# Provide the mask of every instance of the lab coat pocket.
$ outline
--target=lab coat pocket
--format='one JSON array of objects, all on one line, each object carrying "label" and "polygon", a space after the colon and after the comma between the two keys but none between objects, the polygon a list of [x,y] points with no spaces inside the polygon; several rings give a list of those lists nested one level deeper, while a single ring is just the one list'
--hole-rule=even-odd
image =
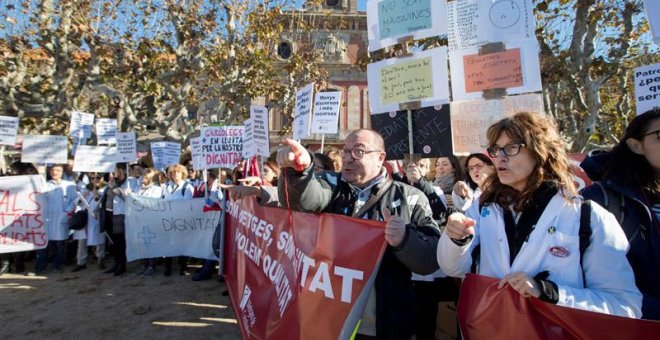
[{"label": "lab coat pocket", "polygon": [[547,270],[550,274],[549,279],[558,283],[570,281],[574,278],[580,262],[579,245],[579,237],[565,234],[560,232],[556,232],[547,236],[542,249],[545,252],[543,260],[543,270]]}]

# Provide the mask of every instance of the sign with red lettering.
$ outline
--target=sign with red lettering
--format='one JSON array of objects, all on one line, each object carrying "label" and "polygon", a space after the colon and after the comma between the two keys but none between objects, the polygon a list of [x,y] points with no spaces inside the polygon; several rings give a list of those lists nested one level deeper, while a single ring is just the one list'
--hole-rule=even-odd
[{"label": "sign with red lettering", "polygon": [[210,126],[208,127],[203,127],[201,131],[202,151],[204,159],[204,164],[206,169],[220,168],[223,167],[234,168],[242,156],[244,130],[244,126]]},{"label": "sign with red lettering", "polygon": [[44,226],[42,192],[43,178],[37,174],[28,176],[16,176],[0,177],[0,253],[8,253],[46,248],[48,240]]},{"label": "sign with red lettering", "polygon": [[488,89],[499,88],[519,87],[523,85],[523,80],[520,49],[516,48],[500,52],[491,53],[483,55],[467,55],[463,56],[465,87],[465,92],[469,93]]},{"label": "sign with red lettering", "polygon": [[660,322],[622,317],[561,306],[545,302],[535,298],[525,298],[508,286],[503,289],[497,288],[499,280],[490,277],[468,274],[462,284],[457,312],[462,334],[464,339],[617,339],[654,339],[660,332]]},{"label": "sign with red lettering", "polygon": [[244,339],[327,339],[350,338],[373,285],[377,264],[385,249],[383,222],[355,219],[339,215],[291,212],[281,209],[261,207],[252,198],[228,203],[225,245],[225,276],[232,304]]}]

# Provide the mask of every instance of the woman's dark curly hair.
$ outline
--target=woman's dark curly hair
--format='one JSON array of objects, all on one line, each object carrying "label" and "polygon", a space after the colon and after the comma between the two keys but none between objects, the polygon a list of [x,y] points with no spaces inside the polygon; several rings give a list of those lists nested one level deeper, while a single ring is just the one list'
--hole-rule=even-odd
[{"label": "woman's dark curly hair", "polygon": [[468,165],[471,159],[476,158],[483,162],[486,166],[490,166],[494,167],[493,161],[489,157],[482,153],[473,153],[466,157],[464,164],[464,176],[466,181],[471,189],[474,190],[479,186],[472,179],[469,172],[469,167]]}]

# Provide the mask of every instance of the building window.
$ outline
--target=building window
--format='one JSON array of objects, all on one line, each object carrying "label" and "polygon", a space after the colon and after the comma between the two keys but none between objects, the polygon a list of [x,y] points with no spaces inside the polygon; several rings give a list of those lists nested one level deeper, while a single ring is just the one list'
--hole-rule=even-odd
[{"label": "building window", "polygon": [[329,7],[338,7],[340,4],[340,0],[325,0],[325,5]]},{"label": "building window", "polygon": [[292,43],[290,41],[284,40],[278,44],[277,53],[277,55],[282,59],[288,60],[292,55],[293,49]]}]

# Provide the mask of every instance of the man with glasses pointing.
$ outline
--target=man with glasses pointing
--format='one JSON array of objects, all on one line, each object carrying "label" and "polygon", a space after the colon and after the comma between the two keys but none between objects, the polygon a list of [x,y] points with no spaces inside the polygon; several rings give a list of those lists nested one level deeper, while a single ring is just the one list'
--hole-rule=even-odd
[{"label": "man with glasses pointing", "polygon": [[[313,172],[312,154],[299,143],[288,138],[285,142],[286,147],[278,151],[277,159],[280,167],[285,168],[278,183],[279,198],[288,197],[290,207],[295,210],[310,212],[326,212],[385,222],[384,237],[388,244],[376,277],[375,287],[370,294],[356,339],[383,338],[410,338],[415,322],[414,292],[410,278],[412,271],[422,274],[432,273],[439,267],[433,258],[439,237],[439,230],[432,217],[432,213],[427,198],[420,190],[400,182],[393,182],[383,166],[385,155],[383,139],[376,131],[362,129],[352,132],[346,139],[342,152],[343,165],[340,173],[325,172],[316,177]],[[281,205],[288,204],[282,198]]]}]

